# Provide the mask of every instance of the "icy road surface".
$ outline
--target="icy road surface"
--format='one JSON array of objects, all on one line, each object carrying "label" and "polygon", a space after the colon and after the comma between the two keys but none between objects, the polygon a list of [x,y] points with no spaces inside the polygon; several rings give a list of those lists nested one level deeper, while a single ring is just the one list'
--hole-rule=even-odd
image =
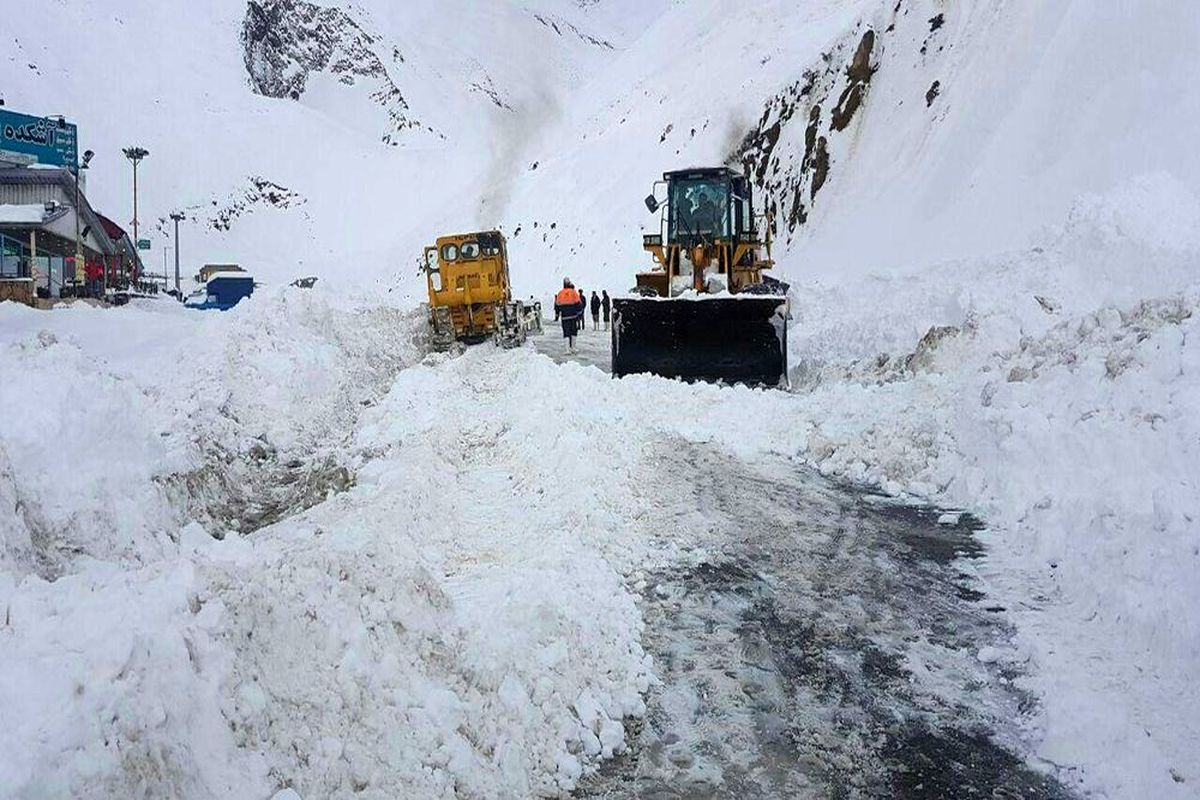
[{"label": "icy road surface", "polygon": [[[577,797],[661,800],[700,798],[898,797],[1067,798],[1072,794],[1051,777],[1031,769],[1020,755],[1018,720],[1034,702],[1011,685],[1017,674],[1010,665],[995,666],[992,643],[1006,634],[998,606],[987,606],[954,562],[981,554],[973,533],[980,525],[972,517],[900,505],[861,488],[835,483],[783,457],[748,463],[716,448],[680,440],[659,444],[654,455],[660,471],[674,473],[687,488],[664,493],[650,516],[661,547],[691,541],[680,562],[657,570],[639,585],[647,628],[643,644],[654,660],[658,684],[651,689],[647,719],[631,732],[630,751],[608,763],[576,792]],[[573,362],[609,370],[609,333],[586,330],[569,352],[556,324],[533,345],[558,363]]]},{"label": "icy road surface", "polygon": [[544,334],[530,338],[537,350],[553,359],[557,363],[573,362],[596,366],[606,373],[611,371],[611,332],[603,329],[603,321],[599,330],[592,329],[590,318],[588,323],[589,327],[576,338],[575,349],[570,350],[566,339],[562,336],[560,323],[551,319],[543,320]]},{"label": "icy road surface", "polygon": [[630,753],[608,764],[576,796],[599,798],[915,798],[1065,798],[1071,795],[1051,778],[1032,770],[1003,744],[1017,733],[1012,724],[1032,701],[1009,687],[1016,673],[989,667],[989,643],[1000,634],[999,607],[983,605],[952,562],[978,555],[971,517],[949,518],[931,510],[907,508],[853,487],[839,486],[782,458],[749,464],[704,446],[675,442],[661,449],[661,465],[692,477],[693,492],[665,500],[652,516],[673,522],[664,531],[693,526],[704,532],[704,557],[656,572],[645,584],[641,604],[648,624],[643,646],[652,654],[660,684],[651,689],[647,721],[634,736]]}]

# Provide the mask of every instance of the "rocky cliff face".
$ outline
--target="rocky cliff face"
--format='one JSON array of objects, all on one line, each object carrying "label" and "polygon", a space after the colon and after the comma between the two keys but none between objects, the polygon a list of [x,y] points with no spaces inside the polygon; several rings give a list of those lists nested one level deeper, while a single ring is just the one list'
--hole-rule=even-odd
[{"label": "rocky cliff face", "polygon": [[365,86],[369,100],[386,111],[387,126],[380,136],[385,143],[395,144],[398,136],[407,129],[420,127],[390,72],[404,62],[400,49],[380,35],[371,32],[341,8],[323,7],[301,0],[249,0],[242,29],[244,61],[253,90],[264,96],[299,100],[305,95],[311,75],[325,72],[347,87]]},{"label": "rocky cliff face", "polygon": [[[872,104],[872,85],[878,71],[894,77],[891,94],[884,102],[893,105],[891,111],[907,105],[921,109],[918,114],[935,126],[943,115],[941,70],[946,51],[954,47],[945,29],[948,11],[933,12],[934,4],[901,1],[890,7],[887,3],[862,20],[803,70],[802,76],[765,101],[760,118],[728,157],[728,164],[746,168],[768,200],[778,235],[791,239],[808,222],[822,192],[848,170],[855,156],[855,145]],[[929,75],[918,92],[898,94],[897,87],[922,74]]]},{"label": "rocky cliff face", "polygon": [[759,188],[766,193],[777,233],[789,236],[807,222],[809,211],[831,174],[831,140],[843,135],[852,124],[866,100],[871,80],[877,67],[877,35],[873,28],[868,28],[847,38],[822,56],[820,63],[806,70],[801,78],[769,99],[757,124],[745,137],[729,159],[730,163],[745,167]]}]

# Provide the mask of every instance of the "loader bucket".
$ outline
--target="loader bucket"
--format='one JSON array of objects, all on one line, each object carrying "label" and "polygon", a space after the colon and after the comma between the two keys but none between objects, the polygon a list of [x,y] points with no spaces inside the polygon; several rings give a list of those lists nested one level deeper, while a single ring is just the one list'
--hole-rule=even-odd
[{"label": "loader bucket", "polygon": [[689,298],[615,298],[613,302],[612,346],[612,372],[614,376],[644,373],[685,380],[777,386],[786,381],[786,300],[779,296],[752,296],[743,294],[736,296]]}]

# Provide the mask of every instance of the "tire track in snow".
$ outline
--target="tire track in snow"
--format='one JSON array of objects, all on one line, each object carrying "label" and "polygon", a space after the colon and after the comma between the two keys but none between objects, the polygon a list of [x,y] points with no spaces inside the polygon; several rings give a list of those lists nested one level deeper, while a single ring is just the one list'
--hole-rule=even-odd
[{"label": "tire track in snow", "polygon": [[711,447],[675,441],[664,446],[660,465],[691,486],[647,498],[661,541],[687,542],[698,556],[649,577],[641,601],[648,629],[643,644],[654,656],[660,684],[650,691],[648,718],[634,736],[630,754],[609,764],[576,794],[587,798],[879,798],[902,797],[1067,798],[1070,793],[1055,779],[1025,766],[1022,725],[1028,725],[1034,702],[1015,688],[1016,670],[983,664],[976,654],[1008,636],[994,609],[983,608],[953,561],[981,554],[968,517],[951,526],[937,524],[937,512],[897,505],[856,488],[836,485],[781,458],[750,465]]}]

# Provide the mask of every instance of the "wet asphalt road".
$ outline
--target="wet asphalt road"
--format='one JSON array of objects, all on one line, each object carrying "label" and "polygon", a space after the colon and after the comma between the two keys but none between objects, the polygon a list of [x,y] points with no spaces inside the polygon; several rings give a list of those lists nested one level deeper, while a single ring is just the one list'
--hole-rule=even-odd
[{"label": "wet asphalt road", "polygon": [[693,491],[659,503],[660,536],[694,543],[704,555],[652,575],[640,598],[647,625],[644,644],[654,659],[660,684],[651,690],[648,716],[636,732],[630,752],[610,763],[577,793],[577,797],[669,799],[738,798],[1066,798],[1072,795],[1052,777],[1027,766],[1020,734],[1035,706],[1012,684],[1017,672],[981,663],[977,655],[984,646],[1003,644],[1008,634],[1000,608],[987,605],[954,563],[980,555],[970,517],[939,525],[940,512],[903,506],[853,487],[837,485],[785,459],[749,465],[707,446],[676,442],[664,447],[664,466],[686,464]]},{"label": "wet asphalt road", "polygon": [[551,319],[543,321],[543,334],[529,338],[537,350],[553,359],[556,363],[564,363],[569,361],[596,366],[607,373],[611,371],[611,359],[610,355],[611,333],[603,329],[603,321],[599,330],[593,329],[590,317],[587,322],[588,327],[576,338],[576,346],[574,351],[568,350],[567,340],[562,337],[560,323]]},{"label": "wet asphalt road", "polygon": [[[960,565],[982,555],[974,519],[896,503],[859,487],[839,485],[782,456],[749,464],[711,445],[672,441],[660,446],[661,474],[679,476],[670,487],[645,496],[647,536],[684,553],[678,563],[654,573],[639,588],[646,629],[642,643],[654,660],[659,683],[651,688],[646,719],[632,722],[629,751],[607,763],[575,793],[575,797],[686,800],[709,798],[920,798],[1064,799],[1076,796],[1051,773],[1029,765],[1027,735],[1037,713],[1035,702],[1015,686],[1022,665],[986,663],[979,656],[985,647],[1003,647],[1009,636],[1002,612],[974,589]],[[607,335],[589,331],[578,343],[578,353],[568,354],[554,326],[534,346],[557,361],[574,360],[607,368]]]}]

